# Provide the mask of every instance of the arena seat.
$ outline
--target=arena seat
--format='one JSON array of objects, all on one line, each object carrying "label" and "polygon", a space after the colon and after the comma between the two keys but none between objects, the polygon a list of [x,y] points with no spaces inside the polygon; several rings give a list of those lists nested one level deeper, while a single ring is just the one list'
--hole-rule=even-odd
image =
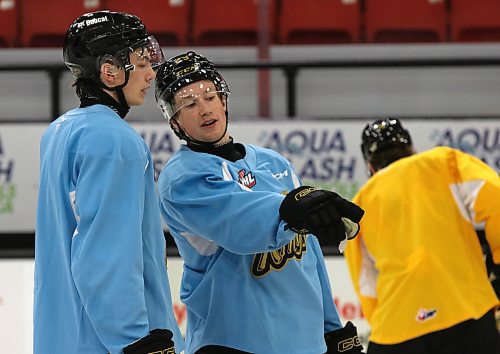
[{"label": "arena seat", "polygon": [[455,42],[500,42],[500,0],[450,0],[450,16],[451,40]]},{"label": "arena seat", "polygon": [[11,47],[17,45],[17,20],[19,3],[14,0],[0,0],[0,47]]},{"label": "arena seat", "polygon": [[328,44],[358,42],[360,39],[360,0],[282,0],[279,21],[279,36],[281,44]]},{"label": "arena seat", "polygon": [[446,30],[447,24],[447,15],[446,0],[365,0],[365,10],[364,19],[366,34],[366,41],[374,43],[404,43],[427,42],[443,42],[447,40]]},{"label": "arena seat", "polygon": [[22,18],[21,25],[21,44],[25,47],[62,47],[66,31],[73,21],[84,13],[90,12],[102,9],[102,1],[98,0],[45,0],[41,1],[22,1],[21,8],[21,14]]},{"label": "arena seat", "polygon": [[[258,40],[258,13],[259,15],[258,1],[254,0],[193,0],[192,4],[193,8],[192,27],[192,44],[200,46],[247,45],[255,45]],[[275,34],[274,29],[276,22],[276,9],[275,0],[269,0],[269,28],[271,33],[270,38],[271,43],[275,41]]]},{"label": "arena seat", "polygon": [[153,34],[161,46],[179,46],[186,45],[188,36],[189,20],[189,10],[190,0],[150,0],[143,2],[136,0],[106,0],[105,3],[106,8],[113,11],[119,11],[131,13],[139,17],[145,24],[151,34]]}]

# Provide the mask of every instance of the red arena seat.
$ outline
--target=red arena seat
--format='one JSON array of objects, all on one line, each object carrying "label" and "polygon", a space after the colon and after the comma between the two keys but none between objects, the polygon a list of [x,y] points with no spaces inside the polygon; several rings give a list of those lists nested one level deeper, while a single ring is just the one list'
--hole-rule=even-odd
[{"label": "red arena seat", "polygon": [[11,47],[17,45],[17,21],[19,2],[15,0],[2,0],[0,3],[0,47]]},{"label": "red arena seat", "polygon": [[442,42],[447,40],[446,30],[447,22],[447,15],[446,0],[365,0],[365,15],[366,41],[378,43],[403,43],[426,42]]},{"label": "red arena seat", "polygon": [[26,47],[62,47],[66,31],[73,21],[84,13],[90,12],[102,9],[102,1],[98,0],[45,0],[41,1],[22,1],[21,12],[22,17],[21,26],[21,37],[22,45]]},{"label": "red arena seat", "polygon": [[[258,40],[258,13],[259,15],[258,1],[252,0],[193,0],[192,35],[192,44],[202,46],[239,45],[255,45]],[[276,8],[274,0],[269,0],[269,26],[271,34],[270,40],[274,42],[275,11]]]},{"label": "red arena seat", "polygon": [[451,40],[457,42],[500,42],[500,0],[450,0],[450,16]]},{"label": "red arena seat", "polygon": [[120,11],[133,14],[141,18],[151,34],[153,34],[161,46],[181,46],[187,44],[189,22],[190,0],[149,0],[146,2],[141,2],[137,0],[107,0],[105,3],[107,9],[114,11]]},{"label": "red arena seat", "polygon": [[283,0],[281,6],[279,24],[279,29],[280,43],[285,44],[322,44],[358,42],[360,38],[360,0]]}]

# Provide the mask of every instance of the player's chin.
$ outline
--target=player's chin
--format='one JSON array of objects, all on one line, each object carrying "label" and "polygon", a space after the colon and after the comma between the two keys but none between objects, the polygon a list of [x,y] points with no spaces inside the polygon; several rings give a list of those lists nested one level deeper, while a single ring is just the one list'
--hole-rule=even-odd
[{"label": "player's chin", "polygon": [[198,140],[205,142],[212,142],[217,140],[221,137],[221,133],[217,131],[218,132],[211,132],[209,133],[205,132],[201,132],[199,135]]},{"label": "player's chin", "polygon": [[130,105],[128,106],[138,106],[144,104],[145,100],[145,96],[139,95],[135,97],[134,96],[131,100],[130,98],[130,102],[126,102]]}]

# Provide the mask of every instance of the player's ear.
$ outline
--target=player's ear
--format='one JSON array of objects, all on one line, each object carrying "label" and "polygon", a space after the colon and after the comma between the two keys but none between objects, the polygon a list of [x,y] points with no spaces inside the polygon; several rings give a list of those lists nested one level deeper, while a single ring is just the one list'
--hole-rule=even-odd
[{"label": "player's ear", "polygon": [[117,75],[119,70],[118,69],[114,64],[107,62],[106,62],[101,65],[101,79],[103,83],[107,86],[112,87],[117,85],[118,84],[117,79],[118,81]]},{"label": "player's ear", "polygon": [[376,173],[377,170],[376,170],[370,162],[367,162],[367,165],[370,175],[371,176]]}]

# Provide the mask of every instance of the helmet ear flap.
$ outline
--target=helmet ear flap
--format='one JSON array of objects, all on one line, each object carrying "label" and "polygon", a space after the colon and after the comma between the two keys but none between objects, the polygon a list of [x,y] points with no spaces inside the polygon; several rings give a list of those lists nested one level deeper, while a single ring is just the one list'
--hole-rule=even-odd
[{"label": "helmet ear flap", "polygon": [[[116,75],[118,69],[123,67],[123,65],[120,61],[119,59],[112,55],[106,54],[97,60],[98,64],[98,72],[103,72],[104,74],[111,75]],[[103,65],[104,67],[104,71],[102,71]]]},{"label": "helmet ear flap", "polygon": [[70,70],[72,74],[73,78],[78,79],[76,78],[87,76],[87,75],[83,67],[79,65],[69,63],[67,65]]},{"label": "helmet ear flap", "polygon": [[171,128],[174,132],[178,132],[180,130],[180,126],[176,118],[174,117],[172,117],[169,121],[170,126]]},{"label": "helmet ear flap", "polygon": [[174,116],[169,120],[169,124],[172,130],[179,139],[184,140],[189,140],[189,138],[182,128],[177,120],[177,116]]}]

